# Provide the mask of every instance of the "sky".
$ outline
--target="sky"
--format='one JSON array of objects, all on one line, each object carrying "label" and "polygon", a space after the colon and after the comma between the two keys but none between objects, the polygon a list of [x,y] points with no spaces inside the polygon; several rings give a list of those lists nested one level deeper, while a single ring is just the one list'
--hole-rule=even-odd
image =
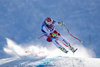
[{"label": "sky", "polygon": [[[100,26],[100,18],[99,20],[100,14],[99,15],[100,9],[100,1],[98,0],[48,0],[11,0],[0,0],[0,54],[0,58],[7,57],[4,52],[3,49],[7,44],[6,38],[8,38],[12,40],[18,44],[22,46],[25,46],[26,43],[34,43],[36,44],[41,43],[40,47],[41,46],[46,46],[51,44],[52,43],[47,43],[43,38],[39,40],[36,40],[36,38],[42,35],[41,28],[42,23],[46,17],[51,17],[55,20],[58,21],[62,21],[66,24],[69,29],[71,33],[83,41],[83,44],[81,44],[87,48],[92,49],[95,53],[97,58],[100,58],[100,53],[99,49],[100,45]],[[67,32],[65,28],[61,26],[57,26],[57,30],[71,42],[75,44],[76,44],[80,43],[76,40],[70,37]]]}]

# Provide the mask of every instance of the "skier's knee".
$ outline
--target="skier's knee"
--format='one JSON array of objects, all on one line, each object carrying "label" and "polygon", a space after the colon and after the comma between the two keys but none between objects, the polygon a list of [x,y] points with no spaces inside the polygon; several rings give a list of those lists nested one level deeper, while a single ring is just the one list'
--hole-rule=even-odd
[{"label": "skier's knee", "polygon": [[52,42],[51,37],[49,37],[46,39],[48,42]]}]

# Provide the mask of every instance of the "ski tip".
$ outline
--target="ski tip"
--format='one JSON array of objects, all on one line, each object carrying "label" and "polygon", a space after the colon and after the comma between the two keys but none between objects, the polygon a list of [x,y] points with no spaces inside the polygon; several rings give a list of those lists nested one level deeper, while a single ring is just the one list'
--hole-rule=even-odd
[{"label": "ski tip", "polygon": [[79,48],[76,48],[73,53],[75,53],[78,49]]},{"label": "ski tip", "polygon": [[68,53],[68,51],[64,52],[67,53]]}]

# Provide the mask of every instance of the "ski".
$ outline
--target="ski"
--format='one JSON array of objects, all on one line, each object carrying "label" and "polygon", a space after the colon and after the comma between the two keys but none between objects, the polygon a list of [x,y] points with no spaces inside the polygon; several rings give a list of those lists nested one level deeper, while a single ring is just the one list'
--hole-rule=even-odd
[{"label": "ski", "polygon": [[72,52],[74,53],[79,49],[77,48]]}]

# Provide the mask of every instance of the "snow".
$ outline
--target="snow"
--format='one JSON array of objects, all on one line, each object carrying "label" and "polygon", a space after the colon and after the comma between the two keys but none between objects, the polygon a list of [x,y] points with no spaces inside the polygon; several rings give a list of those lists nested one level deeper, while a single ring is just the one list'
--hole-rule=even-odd
[{"label": "snow", "polygon": [[7,42],[8,44],[5,48],[4,46],[4,51],[8,54],[12,56],[25,56],[36,57],[40,56],[38,57],[43,56],[43,57],[46,56],[46,50],[47,52],[46,48],[42,48],[41,46],[41,48],[37,46],[29,45],[25,47],[26,46],[21,46],[17,44],[13,41],[7,38]]},{"label": "snow", "polygon": [[17,44],[13,41],[7,38],[7,42],[8,44],[5,48],[4,46],[4,51],[8,54],[12,56],[13,57],[8,58],[0,59],[0,67],[99,67],[100,63],[100,59],[98,58],[93,58],[94,54],[92,50],[91,52],[91,50],[86,48],[81,45],[81,46],[77,45],[75,46],[79,48],[77,52],[74,54],[71,52],[70,51],[66,54],[61,51],[58,49],[55,48],[57,47],[52,47],[52,50],[49,50],[44,47],[35,46],[31,45],[28,45],[26,49],[26,46],[21,46]]},{"label": "snow", "polygon": [[92,58],[82,58],[68,57],[62,57],[58,59],[57,59],[49,64],[55,65],[53,66],[55,67],[99,67],[100,65],[100,59]]},{"label": "snow", "polygon": [[0,59],[0,65],[10,62],[11,62],[19,58],[20,57],[12,57],[12,58]]},{"label": "snow", "polygon": [[[99,67],[100,65],[100,59],[98,58],[82,58],[70,57],[60,56],[62,57],[53,58],[46,58],[33,61],[35,60],[31,59],[32,60],[28,59],[26,61],[24,57],[24,59],[20,58],[20,60],[16,59],[17,58],[14,59],[13,57],[12,61],[9,57],[9,59],[4,59],[0,60],[0,62],[3,62],[1,63],[0,64],[0,66],[3,67],[7,65],[8,62],[8,66],[11,67],[16,67],[14,66],[19,67],[19,66],[22,67]],[[48,59],[48,61],[46,60]],[[15,62],[17,63],[14,63]]]}]

